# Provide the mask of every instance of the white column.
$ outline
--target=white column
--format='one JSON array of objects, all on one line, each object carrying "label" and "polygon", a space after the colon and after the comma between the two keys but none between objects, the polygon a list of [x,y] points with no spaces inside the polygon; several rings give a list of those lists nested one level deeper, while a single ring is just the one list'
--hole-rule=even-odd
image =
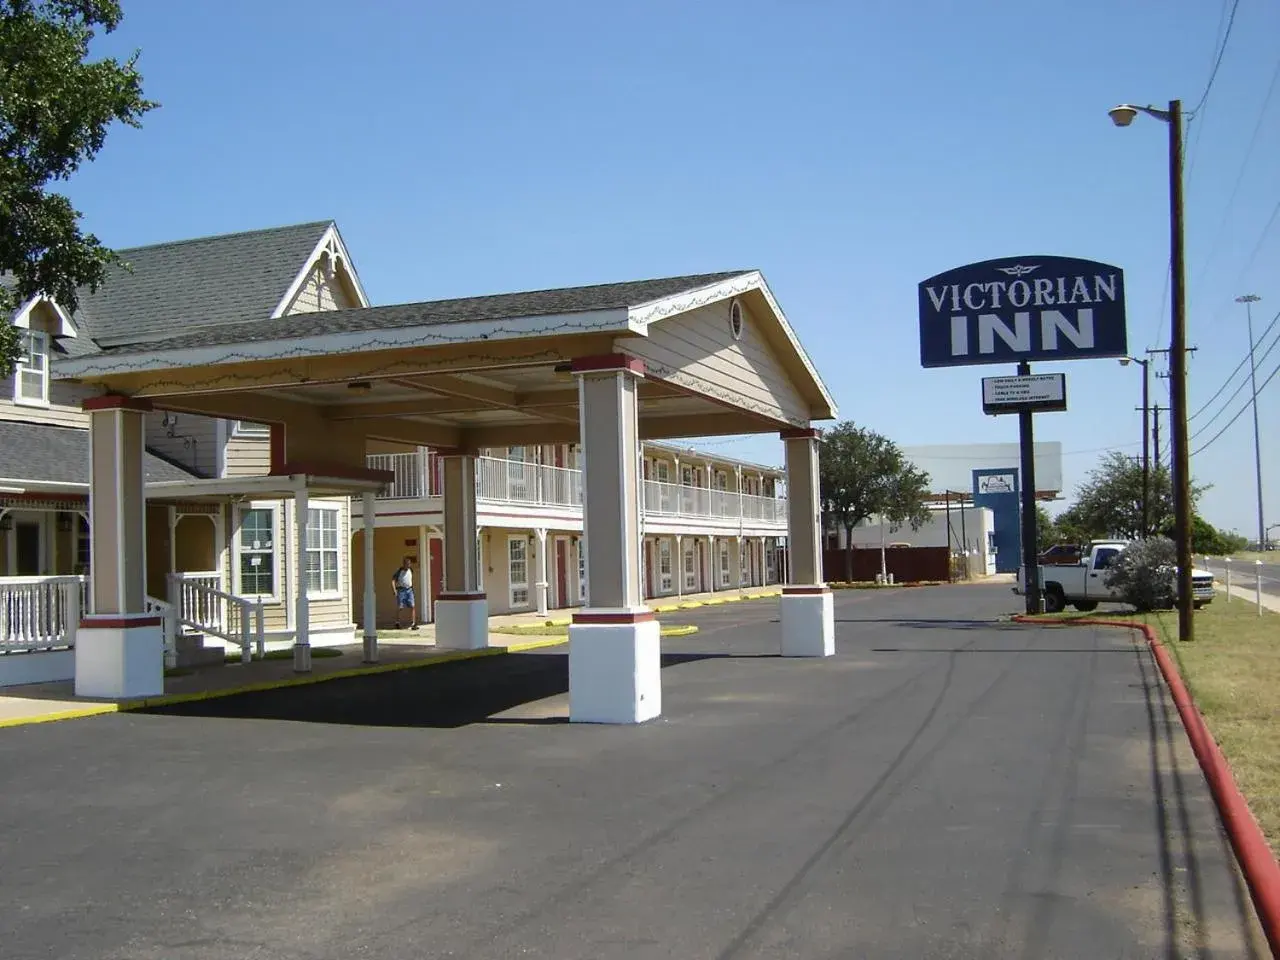
[{"label": "white column", "polygon": [[715,536],[709,535],[706,538],[707,547],[706,554],[706,561],[703,565],[705,576],[705,580],[703,586],[704,592],[716,592],[717,586],[717,570],[718,558],[716,552]]},{"label": "white column", "polygon": [[661,715],[661,696],[659,629],[654,613],[643,602],[641,569],[637,386],[645,371],[641,362],[622,355],[583,358],[572,365],[579,378],[579,410],[584,481],[584,539],[589,545],[587,556],[590,607],[575,615],[570,630],[569,675],[570,720],[578,722],[637,723]]},{"label": "white column", "polygon": [[417,620],[420,624],[435,622],[431,602],[431,592],[433,580],[433,573],[430,546],[430,531],[426,525],[419,525],[417,529],[417,540],[421,582],[415,596],[418,608]]},{"label": "white column", "polygon": [[472,452],[451,451],[443,456],[444,492],[444,588],[436,603],[436,646],[445,649],[475,649],[488,647],[488,620],[487,599],[479,580],[480,564],[476,504],[476,456]]},{"label": "white column", "polygon": [[365,490],[362,495],[362,538],[364,565],[363,634],[363,660],[367,663],[374,663],[378,662],[377,621],[377,599],[375,570],[376,502],[375,490]]},{"label": "white column", "polygon": [[758,585],[762,587],[767,585],[767,574],[766,537],[759,537],[757,547],[757,575]]},{"label": "white column", "polygon": [[783,656],[831,656],[834,652],[834,618],[832,593],[822,580],[818,456],[819,433],[813,429],[783,431],[782,438],[785,442],[788,492],[789,584],[783,588],[780,610],[781,632],[781,651]]},{"label": "white column", "polygon": [[744,588],[745,582],[743,574],[745,542],[743,537],[740,535],[735,538],[735,559],[737,583],[739,592]]},{"label": "white column", "polygon": [[311,653],[309,635],[309,605],[306,566],[309,495],[305,475],[295,479],[294,503],[295,507],[294,527],[295,539],[295,581],[294,586],[295,604],[294,627],[295,634],[293,650],[295,672],[311,672]]},{"label": "white column", "polygon": [[546,616],[548,612],[548,584],[547,561],[547,529],[539,528],[534,530],[536,537],[534,561],[535,584],[534,582],[536,608],[539,616]]},{"label": "white column", "polygon": [[76,633],[75,660],[75,694],[81,696],[122,699],[163,694],[163,619],[146,611],[146,550],[144,476],[144,419],[151,404],[116,395],[88,399],[83,406],[90,416],[89,451],[90,484],[89,499],[93,614],[82,618]]},{"label": "white column", "polygon": [[675,545],[674,572],[676,576],[677,598],[683,598],[684,580],[685,575],[684,568],[684,562],[683,539],[683,535],[675,535]]}]

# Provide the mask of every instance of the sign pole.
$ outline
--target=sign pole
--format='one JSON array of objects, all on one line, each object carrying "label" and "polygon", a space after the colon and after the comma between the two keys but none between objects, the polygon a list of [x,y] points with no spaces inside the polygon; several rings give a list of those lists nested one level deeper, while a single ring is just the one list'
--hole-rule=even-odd
[{"label": "sign pole", "polygon": [[[1025,576],[1026,613],[1034,615],[1043,612],[1038,559],[1038,528],[1036,508],[1036,482],[1035,477],[1033,413],[1030,409],[1019,410],[1021,502],[1022,507],[1021,530],[1023,561]],[[1019,376],[1030,376],[1030,363],[1019,362],[1017,370]]]}]

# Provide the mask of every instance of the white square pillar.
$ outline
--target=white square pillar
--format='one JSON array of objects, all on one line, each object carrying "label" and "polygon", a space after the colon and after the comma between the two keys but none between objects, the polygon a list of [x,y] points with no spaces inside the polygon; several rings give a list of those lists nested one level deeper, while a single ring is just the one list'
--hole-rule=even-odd
[{"label": "white square pillar", "polygon": [[294,483],[295,531],[295,633],[293,651],[294,671],[302,673],[311,672],[312,660],[309,638],[309,604],[307,574],[307,548],[309,508],[309,495],[305,474],[296,478]]},{"label": "white square pillar", "polygon": [[364,578],[363,601],[363,661],[367,663],[377,663],[378,657],[377,630],[376,626],[377,612],[376,580],[375,576],[376,504],[375,491],[367,490],[362,493],[362,535]]},{"label": "white square pillar", "polygon": [[822,579],[821,530],[821,512],[818,465],[818,447],[820,436],[817,430],[808,428],[784,431],[781,435],[785,443],[788,492],[788,535],[789,575],[780,600],[781,652],[783,656],[808,657],[824,657],[834,655],[834,622],[833,595]]},{"label": "white square pillar", "polygon": [[443,649],[479,649],[489,646],[487,598],[479,583],[479,567],[476,501],[476,457],[473,451],[451,451],[439,453],[443,464],[444,564],[443,589],[435,605],[436,646]]},{"label": "white square pillar", "polygon": [[90,488],[89,497],[91,612],[82,617],[75,633],[75,695],[115,699],[128,699],[163,694],[164,682],[164,651],[162,618],[146,611],[146,546],[144,481],[145,415],[152,408],[148,402],[120,396],[103,396],[84,401],[83,407],[90,415]]},{"label": "white square pillar", "polygon": [[549,613],[548,600],[548,576],[547,539],[548,531],[543,528],[538,528],[534,531],[536,538],[534,561],[534,576],[535,604],[537,612],[540,616],[545,616]]},{"label": "white square pillar", "polygon": [[654,613],[643,603],[641,566],[637,386],[645,371],[642,362],[621,354],[577,359],[572,366],[579,379],[579,402],[584,489],[584,539],[590,544],[586,556],[590,606],[574,616],[570,631],[569,674],[570,720],[575,722],[638,723],[661,715],[660,632]]}]

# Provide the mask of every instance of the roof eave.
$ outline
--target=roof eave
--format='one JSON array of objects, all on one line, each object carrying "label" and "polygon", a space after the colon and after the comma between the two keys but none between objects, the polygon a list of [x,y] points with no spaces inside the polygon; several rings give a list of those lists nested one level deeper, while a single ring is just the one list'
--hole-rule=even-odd
[{"label": "roof eave", "polygon": [[330,355],[379,352],[384,350],[573,335],[585,333],[626,333],[644,335],[644,329],[631,322],[625,309],[616,309],[387,328],[372,328],[304,337],[164,349],[143,353],[102,354],[57,360],[51,365],[55,378],[62,379],[271,360],[284,358],[295,359]]}]

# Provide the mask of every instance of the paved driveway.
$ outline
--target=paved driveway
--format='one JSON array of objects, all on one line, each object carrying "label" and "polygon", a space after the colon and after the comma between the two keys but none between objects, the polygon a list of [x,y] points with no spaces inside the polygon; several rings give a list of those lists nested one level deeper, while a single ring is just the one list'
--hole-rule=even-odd
[{"label": "paved driveway", "polygon": [[1245,893],[1232,867],[1205,787],[1148,655],[1121,631],[1017,627],[992,621],[1017,603],[1005,586],[944,588],[838,594],[838,656],[822,662],[778,659],[774,602],[740,603],[691,613],[702,632],[669,644],[664,718],[636,729],[565,724],[565,655],[553,650],[187,705],[163,715],[126,714],[0,730],[0,956],[16,958],[509,958],[837,958],[1262,956]]}]

